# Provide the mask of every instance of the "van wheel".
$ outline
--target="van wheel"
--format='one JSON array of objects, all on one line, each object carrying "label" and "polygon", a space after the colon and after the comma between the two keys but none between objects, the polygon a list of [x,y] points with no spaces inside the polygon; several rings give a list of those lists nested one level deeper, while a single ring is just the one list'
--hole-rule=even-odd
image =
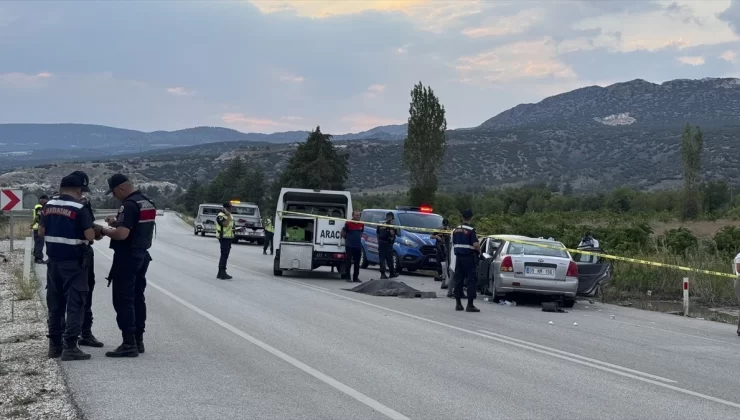
[{"label": "van wheel", "polygon": [[197,230],[194,230],[194,235],[198,236],[196,235],[198,234]]},{"label": "van wheel", "polygon": [[360,261],[360,266],[363,270],[364,269],[368,268],[369,264],[368,259],[367,261],[366,253],[364,249],[362,249]]},{"label": "van wheel", "polygon": [[204,238],[205,234],[205,231],[202,231],[201,233],[201,237],[202,235]]},{"label": "van wheel", "polygon": [[274,258],[273,269],[273,275],[276,276],[282,276],[283,272],[283,271],[279,269],[279,256],[277,256]]}]

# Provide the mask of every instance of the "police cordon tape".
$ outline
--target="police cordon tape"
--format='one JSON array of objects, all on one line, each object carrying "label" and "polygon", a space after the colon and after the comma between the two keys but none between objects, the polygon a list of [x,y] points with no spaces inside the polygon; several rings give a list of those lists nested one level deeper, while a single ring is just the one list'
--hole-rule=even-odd
[{"label": "police cordon tape", "polygon": [[[526,241],[513,238],[507,236],[479,234],[479,238],[489,238],[503,240],[513,243],[535,246],[550,249],[565,250],[571,253],[594,256],[600,257],[606,259],[663,268],[673,269],[683,271],[713,276],[734,279],[739,278],[734,274],[669,264],[614,255],[550,245],[537,242]],[[410,227],[380,223],[363,221],[358,223],[379,227],[388,227],[396,229],[405,229],[415,232],[438,233],[452,234],[452,230],[421,228]],[[327,216],[289,211],[284,211],[278,210],[277,212],[280,218],[282,214],[347,222],[354,222],[353,220]]]}]

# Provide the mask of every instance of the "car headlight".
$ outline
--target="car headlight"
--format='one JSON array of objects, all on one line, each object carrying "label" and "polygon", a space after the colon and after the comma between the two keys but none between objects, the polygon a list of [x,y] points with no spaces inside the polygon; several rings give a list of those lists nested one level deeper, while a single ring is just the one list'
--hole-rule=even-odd
[{"label": "car headlight", "polygon": [[419,246],[417,243],[407,238],[402,238],[400,242],[403,245],[410,248],[415,248]]}]

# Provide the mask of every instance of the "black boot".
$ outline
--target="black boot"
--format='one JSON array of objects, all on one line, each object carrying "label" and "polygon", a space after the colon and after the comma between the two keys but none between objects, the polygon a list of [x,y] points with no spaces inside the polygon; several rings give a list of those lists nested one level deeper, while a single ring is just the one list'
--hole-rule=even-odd
[{"label": "black boot", "polygon": [[91,355],[83,352],[77,345],[77,338],[73,339],[69,339],[64,341],[64,348],[61,354],[61,360],[64,361],[83,360],[87,360],[91,358]]},{"label": "black boot", "polygon": [[464,310],[463,305],[462,307],[461,300],[458,298],[456,298],[456,306],[455,310],[457,311],[461,311]]},{"label": "black boot", "polygon": [[219,268],[217,276],[217,279],[223,279],[224,271],[224,269],[223,268]]},{"label": "black boot", "polygon": [[63,345],[61,337],[49,337],[49,343],[48,358],[58,358],[62,355],[63,349]]},{"label": "black boot", "polygon": [[222,272],[222,276],[221,279],[228,280],[234,278],[231,276],[227,273],[225,267]]},{"label": "black boot", "polygon": [[118,358],[125,357],[138,357],[139,354],[134,333],[123,333],[123,343],[117,348],[113,351],[106,352],[106,357]]},{"label": "black boot", "polygon": [[474,306],[473,300],[469,298],[467,306],[465,310],[467,312],[480,312],[480,310]]},{"label": "black boot", "polygon": [[104,346],[104,344],[98,340],[96,338],[91,332],[82,332],[81,338],[78,342],[78,346],[83,346],[94,347],[99,348]]},{"label": "black boot", "polygon": [[145,349],[143,341],[143,333],[135,333],[135,338],[137,349],[139,353],[144,353]]}]

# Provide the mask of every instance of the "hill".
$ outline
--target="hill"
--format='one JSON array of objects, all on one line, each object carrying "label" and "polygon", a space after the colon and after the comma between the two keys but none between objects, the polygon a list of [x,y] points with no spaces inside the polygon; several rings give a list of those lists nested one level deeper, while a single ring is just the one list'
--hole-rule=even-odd
[{"label": "hill", "polygon": [[[740,80],[736,79],[673,80],[659,85],[639,80],[602,87],[588,87],[548,98],[536,104],[519,105],[492,118],[475,129],[448,130],[448,147],[440,177],[440,188],[453,191],[473,191],[538,182],[547,182],[562,187],[569,183],[575,191],[596,191],[623,186],[651,189],[673,188],[681,184],[680,137],[685,123],[699,124],[704,132],[703,174],[708,179],[724,179],[731,183],[740,184],[740,154],[735,152],[740,134],[740,120],[731,116],[740,113]],[[49,163],[26,167],[0,176],[0,185],[56,184],[59,174],[58,167],[78,167],[100,170],[109,174],[114,167],[137,176],[140,182],[165,182],[185,187],[193,179],[211,179],[227,160],[241,155],[263,168],[269,178],[279,172],[293,150],[293,145],[276,142],[240,140],[235,136],[229,141],[203,142],[195,145],[122,154],[115,159],[82,157],[79,164]],[[402,142],[398,139],[406,126],[370,130],[350,137],[335,136],[336,144],[349,154],[351,173],[347,184],[354,191],[397,191],[405,188],[406,178],[401,164]],[[305,134],[294,132],[296,141],[305,139]]]}]

